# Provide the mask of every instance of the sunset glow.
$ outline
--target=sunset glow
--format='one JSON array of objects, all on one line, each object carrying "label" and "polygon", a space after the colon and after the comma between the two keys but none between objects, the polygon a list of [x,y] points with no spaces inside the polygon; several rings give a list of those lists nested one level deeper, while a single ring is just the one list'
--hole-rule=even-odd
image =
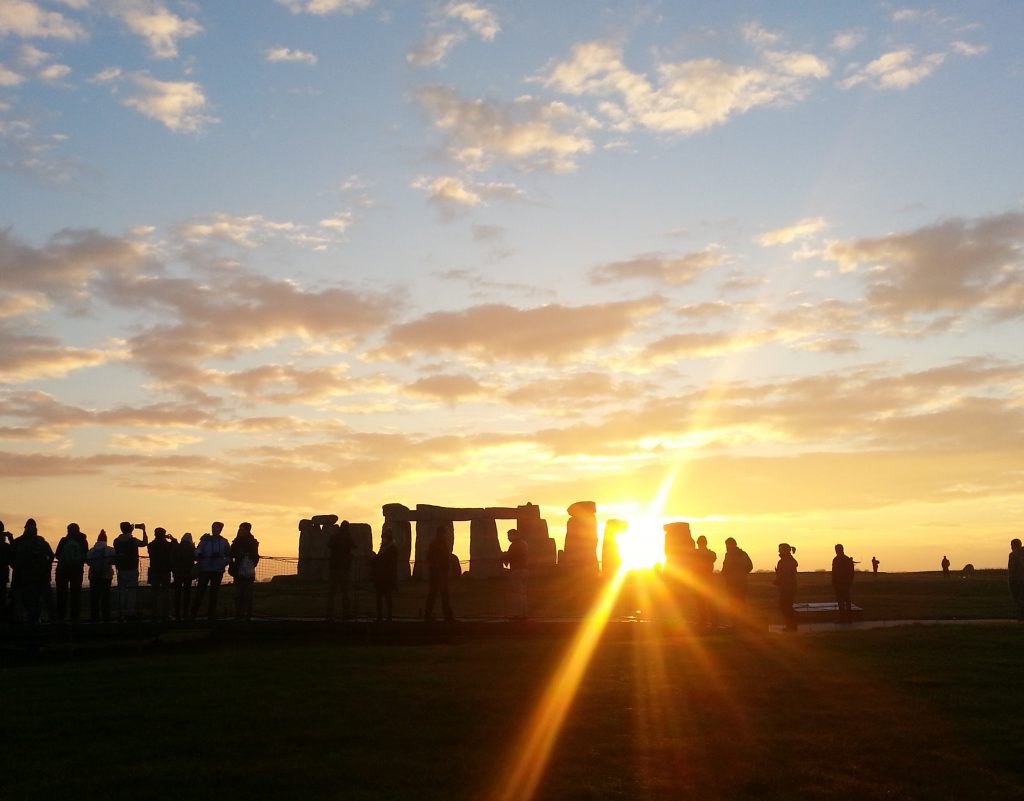
[{"label": "sunset glow", "polygon": [[[0,2],[0,473],[6,483],[0,518],[15,531],[31,516],[52,544],[73,519],[90,537],[126,518],[179,533],[250,520],[266,554],[295,555],[298,519],[323,512],[371,524],[376,545],[386,502],[471,507],[537,504],[560,548],[570,503],[596,502],[600,532],[609,518],[630,522],[621,552],[630,568],[659,564],[662,522],[690,519],[718,550],[733,535],[761,569],[771,568],[780,537],[800,545],[801,569],[825,568],[835,541],[861,562],[878,555],[883,571],[936,569],[944,552],[956,565],[999,566],[1023,509],[1024,165],[1019,3],[914,3],[748,4],[566,0],[557,3],[258,0],[243,4],[152,0]],[[656,514],[641,506],[673,474]],[[456,530],[455,552],[468,558],[468,526]]]}]

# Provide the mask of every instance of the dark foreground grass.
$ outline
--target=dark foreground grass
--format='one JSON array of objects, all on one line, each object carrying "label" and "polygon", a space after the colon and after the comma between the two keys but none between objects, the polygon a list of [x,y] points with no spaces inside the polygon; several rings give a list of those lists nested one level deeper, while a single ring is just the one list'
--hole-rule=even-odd
[{"label": "dark foreground grass", "polygon": [[[307,645],[198,643],[158,646],[133,654],[64,661],[21,659],[2,668],[4,733],[1,796],[5,799],[206,798],[369,799],[490,799],[511,761],[525,720],[567,646],[567,640],[524,637],[414,646],[323,642]],[[536,797],[546,799],[660,798],[731,799],[1024,799],[1024,696],[1020,686],[1022,629],[1001,625],[989,627],[917,627],[809,636],[752,634],[689,638],[635,626],[636,637],[608,639],[599,645],[570,710]]]}]

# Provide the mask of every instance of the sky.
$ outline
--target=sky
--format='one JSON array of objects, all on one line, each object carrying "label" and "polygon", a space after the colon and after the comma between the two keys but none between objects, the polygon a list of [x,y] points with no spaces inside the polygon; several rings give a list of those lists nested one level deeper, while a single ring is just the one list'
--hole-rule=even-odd
[{"label": "sky", "polygon": [[[686,520],[718,550],[733,535],[761,569],[771,569],[777,542],[795,543],[802,570],[828,567],[836,541],[863,564],[878,556],[882,570],[937,569],[939,560],[999,567],[1024,520],[1024,20],[1024,3],[550,2],[413,2],[409,0],[0,0],[0,517],[16,534],[30,515],[53,544],[72,520],[90,536],[125,519],[192,533],[249,520],[265,554],[295,555],[297,519],[326,511],[380,528],[383,503],[484,507],[539,503],[560,546],[569,503],[595,500],[601,526],[611,517],[639,521],[664,486],[658,520]],[[467,556],[468,524],[458,524],[456,550]]]}]

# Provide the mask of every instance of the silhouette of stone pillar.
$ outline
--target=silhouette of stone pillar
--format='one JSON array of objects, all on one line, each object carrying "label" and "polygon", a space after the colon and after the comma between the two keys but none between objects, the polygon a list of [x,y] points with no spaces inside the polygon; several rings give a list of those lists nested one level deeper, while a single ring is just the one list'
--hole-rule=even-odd
[{"label": "silhouette of stone pillar", "polygon": [[618,540],[619,536],[628,530],[628,522],[616,519],[610,519],[606,523],[602,545],[601,574],[603,578],[610,578],[614,576],[622,563]]},{"label": "silhouette of stone pillar", "polygon": [[406,580],[410,578],[410,562],[412,550],[412,528],[408,518],[410,511],[406,506],[396,503],[383,505],[382,509],[385,519],[384,525],[388,527],[392,534],[397,551],[397,574],[399,580]]},{"label": "silhouette of stone pillar", "polygon": [[304,519],[299,522],[299,558],[297,573],[300,579],[314,581],[326,581],[328,572],[327,555],[327,545],[328,535],[324,528],[338,520],[337,516],[332,514],[324,515],[315,515],[310,519]]},{"label": "silhouette of stone pillar", "polygon": [[562,561],[568,569],[589,575],[597,575],[597,535],[596,504],[591,501],[580,501],[569,506],[567,510],[570,517],[567,523],[563,557]]},{"label": "silhouette of stone pillar", "polygon": [[665,533],[664,549],[666,557],[666,570],[685,571],[690,569],[695,548],[695,544],[688,523],[680,521],[664,524],[663,529]]},{"label": "silhouette of stone pillar", "polygon": [[498,533],[496,521],[492,518],[483,518],[470,520],[470,575],[474,578],[488,577],[498,575],[502,572],[502,547]]},{"label": "silhouette of stone pillar", "polygon": [[350,523],[350,533],[354,546],[353,550],[352,581],[365,581],[370,579],[369,563],[372,552],[372,530],[370,524],[360,523]]},{"label": "silhouette of stone pillar", "polygon": [[529,548],[529,563],[531,569],[549,569],[555,566],[557,559],[557,547],[554,539],[549,536],[547,521],[540,517],[539,507],[531,503],[517,507],[516,527],[527,543]]}]

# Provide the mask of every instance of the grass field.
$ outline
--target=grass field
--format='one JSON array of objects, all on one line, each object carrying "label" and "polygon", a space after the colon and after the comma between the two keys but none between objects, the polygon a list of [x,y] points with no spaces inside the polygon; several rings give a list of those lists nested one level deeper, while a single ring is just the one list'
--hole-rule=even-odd
[{"label": "grass field", "polygon": [[[864,609],[864,618],[879,620],[1006,618],[1012,613],[1004,570],[978,571],[972,578],[944,577],[939,572],[856,574],[853,601]],[[538,619],[580,618],[587,612],[600,585],[600,581],[568,581],[556,574],[533,578],[530,588],[531,616]],[[277,581],[256,586],[256,614],[279,616],[315,617],[324,615],[325,586],[287,581]],[[452,603],[458,617],[499,618],[508,616],[511,605],[503,579],[462,579],[452,582]],[[674,611],[657,602],[657,591],[648,593],[627,583],[614,610],[616,616],[633,615],[639,607],[642,618],[655,619],[670,617]],[[771,573],[757,573],[750,576],[750,603],[756,615],[765,620],[775,620],[776,595]],[[395,598],[395,614],[400,617],[420,618],[427,590],[425,582],[403,582]],[[828,573],[801,573],[797,601],[834,601]],[[354,595],[360,616],[373,616],[374,597],[370,588],[363,585]],[[230,610],[231,588],[223,590],[226,608]]]},{"label": "grass field", "polygon": [[[200,639],[70,660],[20,658],[0,669],[4,690],[3,799],[183,798],[394,799],[492,799],[514,756],[525,722],[568,647],[566,639],[524,637],[451,641],[417,646],[338,642],[243,644]],[[1020,691],[1022,630],[1013,625],[918,627],[802,636],[758,633],[691,638],[635,625],[633,637],[608,637],[597,645],[534,796],[543,799],[665,798],[726,799],[881,798],[919,799],[1024,798],[1024,695]]]}]

